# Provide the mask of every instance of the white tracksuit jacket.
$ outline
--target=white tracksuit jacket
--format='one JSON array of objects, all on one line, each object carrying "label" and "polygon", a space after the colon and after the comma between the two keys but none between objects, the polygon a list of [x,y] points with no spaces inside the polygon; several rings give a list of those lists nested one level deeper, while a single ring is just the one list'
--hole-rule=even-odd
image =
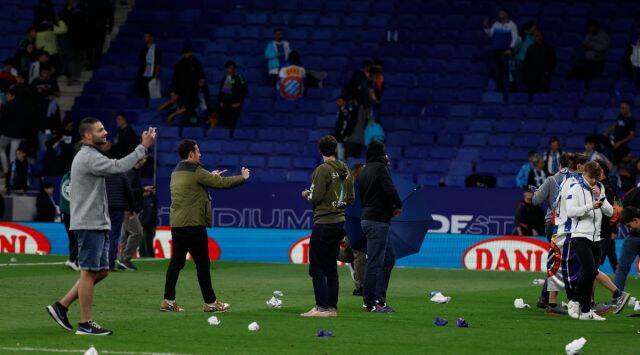
[{"label": "white tracksuit jacket", "polygon": [[[598,187],[600,191],[599,196],[594,196],[592,190],[587,184],[581,176],[566,179],[561,189],[561,192],[558,197],[558,207],[556,211],[556,226],[558,235],[570,234],[572,238],[583,237],[595,242],[600,241],[600,236],[602,215],[611,216],[613,213],[613,207],[606,198],[604,186],[598,182]],[[605,199],[600,209],[593,209],[593,203],[605,197]]]}]

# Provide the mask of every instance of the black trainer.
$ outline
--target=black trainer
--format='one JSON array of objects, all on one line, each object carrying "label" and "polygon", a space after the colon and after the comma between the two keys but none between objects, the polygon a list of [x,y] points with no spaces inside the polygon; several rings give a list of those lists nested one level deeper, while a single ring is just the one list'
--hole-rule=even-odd
[{"label": "black trainer", "polygon": [[78,335],[104,336],[111,335],[113,332],[100,326],[100,325],[93,321],[90,321],[86,323],[80,323],[77,330],[75,334]]},{"label": "black trainer", "polygon": [[351,294],[354,296],[363,296],[363,289],[361,286],[360,288],[354,289],[353,293]]},{"label": "black trainer", "polygon": [[67,314],[67,309],[58,302],[56,302],[53,304],[45,307],[48,313],[56,323],[65,329],[69,331],[74,330],[68,319]]}]

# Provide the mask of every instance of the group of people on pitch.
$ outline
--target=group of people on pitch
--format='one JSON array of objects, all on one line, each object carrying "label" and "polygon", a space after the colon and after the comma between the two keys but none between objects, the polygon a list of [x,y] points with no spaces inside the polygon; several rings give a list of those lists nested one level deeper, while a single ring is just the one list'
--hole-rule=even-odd
[{"label": "group of people on pitch", "polygon": [[[613,191],[606,190],[606,165],[599,161],[589,161],[583,154],[564,153],[560,159],[561,170],[549,178],[534,192],[533,204],[548,203],[549,209],[545,232],[550,240],[550,248],[547,266],[547,277],[537,307],[544,308],[547,314],[568,315],[575,319],[604,321],[602,315],[608,312],[620,313],[627,303],[630,295],[614,284],[608,276],[598,270],[601,255],[600,241],[611,236],[601,236],[603,223],[610,223],[609,218],[621,212],[613,207]],[[617,218],[628,226],[632,234],[640,232],[640,211],[633,207],[626,207]],[[611,303],[597,304],[594,298],[594,284],[596,280],[612,293]],[[569,301],[566,308],[558,304],[558,291],[565,290]]]},{"label": "group of people on pitch", "polygon": [[[69,332],[74,329],[68,318],[68,308],[77,300],[80,305],[80,318],[76,334],[102,336],[114,333],[93,320],[92,309],[94,286],[108,276],[109,268],[109,231],[111,227],[105,183],[105,177],[124,173],[132,169],[145,155],[156,139],[156,128],[150,128],[142,134],[141,144],[130,154],[119,160],[106,157],[99,148],[107,143],[107,132],[101,122],[94,118],[85,118],[79,126],[82,146],[73,159],[70,177],[71,211],[70,229],[77,237],[80,278],[63,297],[45,308],[54,321]],[[197,142],[185,138],[177,148],[181,160],[172,173],[170,184],[171,200],[170,219],[173,249],[166,275],[164,298],[159,309],[166,312],[180,312],[185,310],[176,304],[175,289],[179,275],[189,252],[196,266],[198,281],[204,301],[203,312],[226,312],[231,306],[217,299],[211,283],[207,228],[212,226],[212,206],[208,189],[213,188],[232,188],[241,185],[250,178],[250,170],[243,167],[239,176],[223,177],[224,171],[207,171],[201,163],[201,155]],[[337,315],[338,291],[337,261],[341,242],[345,236],[345,207],[354,201],[354,179],[346,165],[336,159],[338,143],[332,135],[320,139],[318,147],[324,162],[313,172],[313,181],[309,189],[301,193],[314,207],[314,225],[309,247],[310,259],[309,272],[313,282],[316,304],[310,311],[301,315],[308,317],[328,317]],[[389,239],[390,220],[401,213],[402,203],[391,180],[388,158],[382,143],[374,140],[368,147],[366,165],[359,175],[356,183],[363,208],[362,229],[367,242],[368,259],[364,288],[364,311],[387,313],[395,311],[386,304],[386,293],[392,269],[395,263],[395,253]]]}]

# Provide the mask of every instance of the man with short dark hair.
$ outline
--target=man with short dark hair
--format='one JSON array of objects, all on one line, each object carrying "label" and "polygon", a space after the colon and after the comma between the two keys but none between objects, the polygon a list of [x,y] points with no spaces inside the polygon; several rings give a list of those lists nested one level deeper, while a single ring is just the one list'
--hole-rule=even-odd
[{"label": "man with short dark hair", "polygon": [[265,49],[264,55],[267,60],[268,73],[269,77],[269,83],[274,86],[277,82],[280,69],[286,65],[291,49],[288,41],[283,40],[284,32],[282,28],[276,28],[274,31],[274,40],[268,43]]},{"label": "man with short dark hair", "polygon": [[635,138],[636,123],[631,111],[631,104],[625,101],[620,104],[620,113],[615,123],[610,127],[608,132],[611,136],[613,143],[612,150],[613,148],[613,163],[617,165],[630,153],[629,143]]},{"label": "man with short dark hair", "polygon": [[139,137],[132,126],[130,126],[124,113],[119,113],[116,117],[117,132],[115,137],[110,152],[113,158],[119,159],[131,153],[136,148]]},{"label": "man with short dark hair", "polygon": [[640,255],[640,209],[632,206],[628,206],[623,209],[620,220],[629,230],[629,234],[624,241],[621,255],[618,261],[618,266],[616,270],[615,279],[614,283],[620,290],[624,290],[627,276],[636,257]]},{"label": "man with short dark hair", "polygon": [[339,288],[339,283],[337,269],[337,262],[341,240],[347,235],[344,228],[345,218],[345,207],[354,201],[353,179],[347,166],[342,162],[336,159],[337,141],[333,136],[323,136],[318,143],[319,151],[323,159],[323,163],[315,169],[312,178],[312,183],[309,189],[302,192],[302,197],[312,203],[314,212],[314,225],[310,239],[309,252],[309,274],[312,279],[316,305],[308,312],[300,315],[304,317],[337,317],[337,307]]},{"label": "man with short dark hair", "polygon": [[236,63],[233,61],[227,61],[225,64],[226,73],[220,82],[218,98],[220,119],[223,126],[229,128],[229,136],[233,137],[239,116],[240,116],[242,104],[248,93],[247,83],[243,76],[239,75],[236,70]]},{"label": "man with short dark hair", "polygon": [[178,154],[182,160],[178,163],[171,175],[170,187],[171,195],[170,220],[172,240],[172,253],[166,275],[164,297],[159,310],[166,312],[180,312],[184,310],[176,304],[175,290],[180,271],[184,266],[187,253],[190,254],[196,266],[198,282],[204,301],[203,312],[224,312],[229,309],[229,305],[217,299],[211,284],[207,227],[212,227],[212,212],[211,199],[208,192],[208,188],[219,188],[228,189],[242,185],[250,176],[250,170],[242,166],[241,175],[229,177],[223,177],[222,172],[215,170],[210,172],[203,168],[200,162],[201,155],[196,140],[184,139],[178,147]]},{"label": "man with short dark hair", "polygon": [[545,171],[548,176],[554,175],[560,168],[559,160],[562,153],[560,146],[560,140],[555,137],[551,137],[549,141],[549,146],[548,150],[544,153],[543,158],[545,165]]},{"label": "man with short dark hair", "polygon": [[136,90],[138,95],[146,99],[149,99],[149,82],[153,79],[158,77],[160,68],[161,58],[161,54],[154,41],[154,37],[152,32],[146,31],[143,36],[144,40],[144,46],[140,51],[138,57],[138,70],[136,78]]},{"label": "man with short dark hair", "polygon": [[109,217],[105,183],[105,177],[124,173],[133,167],[146,153],[147,149],[154,144],[156,135],[155,128],[150,128],[142,134],[142,142],[132,153],[120,160],[109,159],[99,151],[99,147],[107,143],[107,132],[101,122],[94,118],[85,118],[80,122],[79,132],[82,139],[82,147],[74,158],[71,170],[70,207],[71,214],[70,227],[77,239],[79,252],[78,259],[81,271],[80,278],[62,299],[46,307],[49,314],[60,326],[69,331],[73,329],[67,317],[68,307],[77,299],[80,303],[80,321],[76,335],[111,335],[112,331],[104,328],[92,320],[93,289],[95,285],[108,275],[109,243],[108,235],[111,225]]},{"label": "man with short dark hair", "polygon": [[361,223],[363,232],[367,242],[367,262],[363,292],[365,312],[393,313],[393,309],[387,305],[387,290],[392,270],[395,264],[395,251],[389,236],[390,220],[395,216],[399,216],[402,211],[402,202],[393,184],[389,168],[389,159],[386,153],[384,144],[375,140],[368,145],[365,166],[357,179],[358,194],[362,204],[362,216]]}]

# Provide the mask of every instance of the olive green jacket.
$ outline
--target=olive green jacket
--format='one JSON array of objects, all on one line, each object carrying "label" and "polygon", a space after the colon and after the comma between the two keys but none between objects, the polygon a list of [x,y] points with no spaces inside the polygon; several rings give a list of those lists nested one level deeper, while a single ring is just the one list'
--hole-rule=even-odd
[{"label": "olive green jacket", "polygon": [[344,162],[334,160],[325,162],[316,168],[312,177],[312,184],[309,190],[310,192],[307,198],[313,205],[315,224],[327,224],[340,223],[345,221],[345,209],[347,205],[353,204],[354,200],[354,196],[353,177]]},{"label": "olive green jacket", "polygon": [[184,160],[178,163],[171,175],[170,190],[171,194],[170,221],[171,227],[205,226],[212,227],[212,210],[211,199],[207,189],[214,188],[226,189],[235,187],[243,184],[245,180],[242,176],[224,177],[215,175],[203,168],[201,164]]}]

